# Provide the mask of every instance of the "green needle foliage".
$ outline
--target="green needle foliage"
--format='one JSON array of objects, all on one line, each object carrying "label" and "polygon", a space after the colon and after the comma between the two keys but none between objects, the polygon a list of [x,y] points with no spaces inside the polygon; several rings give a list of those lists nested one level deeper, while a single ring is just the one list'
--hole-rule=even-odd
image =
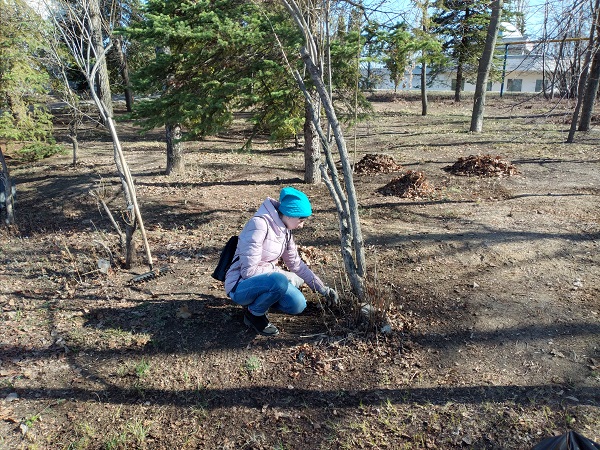
[{"label": "green needle foliage", "polygon": [[283,61],[281,51],[274,36],[274,29],[288,52],[300,44],[301,38],[281,9],[274,3],[271,8],[261,10],[252,2],[236,0],[167,1],[152,0],[147,3],[142,20],[129,26],[125,31],[130,39],[142,42],[145,46],[156,49],[156,56],[134,75],[134,85],[139,93],[149,94],[146,100],[136,102],[135,115],[146,129],[177,123],[184,125],[187,139],[218,133],[231,124],[234,111],[249,110],[256,131],[267,132],[282,138],[293,136],[302,127],[303,100]]},{"label": "green needle foliage", "polygon": [[[303,38],[287,12],[278,1],[249,2],[245,0],[179,0],[175,1],[151,0],[146,3],[142,20],[132,23],[124,32],[131,41],[146,48],[156,49],[155,56],[133,75],[134,85],[138,94],[146,94],[146,99],[137,102],[134,115],[146,130],[165,125],[181,124],[184,128],[184,140],[220,133],[231,124],[234,112],[245,111],[254,127],[254,134],[263,133],[281,144],[299,134],[304,126],[305,100],[290,72],[283,54],[303,73],[304,69],[298,55]],[[331,49],[333,87],[347,119],[353,116],[357,70],[356,59],[359,33],[350,31],[333,37]],[[361,93],[358,97],[358,107],[364,111],[370,108]]]},{"label": "green needle foliage", "polygon": [[37,159],[60,151],[60,147],[55,145],[52,135],[52,118],[46,107],[46,93],[49,88],[49,76],[43,64],[45,54],[42,18],[24,2],[20,0],[0,1],[0,141],[18,143],[20,155],[25,159]]},{"label": "green needle foliage", "polygon": [[[460,66],[464,72],[464,78],[468,81],[474,83],[476,79],[479,59],[482,55],[491,14],[489,2],[480,0],[439,0],[436,5],[437,11],[432,17],[432,32],[440,37],[444,51],[452,64]],[[502,16],[506,21],[515,18],[515,13],[511,11],[512,2],[506,0]],[[494,69],[492,68],[492,79],[494,74]]]},{"label": "green needle foliage", "polygon": [[396,91],[399,84],[403,78],[407,67],[409,63],[409,59],[418,49],[418,44],[416,40],[408,30],[407,24],[399,23],[390,28],[385,40],[387,44],[384,53],[384,64],[390,73],[390,79],[394,85],[394,91]]}]

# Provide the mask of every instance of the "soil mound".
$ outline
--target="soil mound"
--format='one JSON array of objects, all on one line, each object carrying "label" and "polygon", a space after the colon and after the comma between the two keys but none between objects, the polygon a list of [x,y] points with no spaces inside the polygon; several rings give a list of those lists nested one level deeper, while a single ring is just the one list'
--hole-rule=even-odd
[{"label": "soil mound", "polygon": [[444,170],[455,175],[462,176],[498,177],[515,175],[519,173],[515,166],[509,162],[501,159],[500,156],[493,156],[489,155],[471,155],[465,158],[461,157],[457,162],[450,166],[444,167]]},{"label": "soil mound", "polygon": [[409,170],[403,175],[393,179],[385,186],[379,189],[379,192],[384,195],[391,196],[397,196],[405,198],[417,198],[429,196],[433,191],[433,186],[427,181],[423,172]]},{"label": "soil mound", "polygon": [[403,167],[397,164],[391,156],[379,154],[367,154],[355,165],[355,174],[366,174],[389,173],[402,171]]}]

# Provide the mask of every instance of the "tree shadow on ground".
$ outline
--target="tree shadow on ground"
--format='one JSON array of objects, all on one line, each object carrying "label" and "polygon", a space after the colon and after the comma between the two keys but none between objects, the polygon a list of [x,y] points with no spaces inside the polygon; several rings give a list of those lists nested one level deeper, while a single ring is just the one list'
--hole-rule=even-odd
[{"label": "tree shadow on ground", "polygon": [[[183,292],[178,294],[190,301],[141,301],[133,307],[91,307],[84,315],[84,326],[96,334],[96,344],[85,346],[77,343],[78,338],[68,330],[58,337],[57,341],[45,348],[30,348],[6,346],[0,347],[0,359],[8,361],[15,357],[30,360],[53,358],[63,354],[80,373],[101,383],[105,387],[100,390],[69,388],[52,389],[38,388],[28,389],[20,396],[33,399],[49,399],[72,398],[82,401],[92,400],[100,396],[103,402],[139,402],[139,395],[130,390],[116,386],[113,382],[81,364],[82,354],[86,360],[100,362],[117,358],[150,355],[197,355],[200,361],[203,353],[246,349],[251,345],[262,347],[292,348],[318,336],[327,338],[328,330],[321,320],[321,311],[313,303],[303,315],[283,325],[281,335],[274,339],[259,337],[242,324],[242,309],[228,300],[210,295],[196,296]],[[388,401],[401,404],[416,403],[420,404],[473,403],[512,401],[525,404],[534,401],[541,405],[561,401],[565,389],[584,404],[600,405],[600,389],[588,386],[566,386],[548,384],[530,386],[508,385],[498,386],[482,385],[459,387],[421,387],[344,389],[331,392],[326,389],[288,389],[276,386],[261,386],[241,388],[224,388],[212,387],[194,391],[159,389],[145,389],[144,399],[158,405],[184,406],[197,401],[208,401],[208,408],[229,407],[242,404],[251,407],[260,407],[267,402],[271,407],[314,408],[355,408],[361,405],[373,405]],[[593,337],[600,334],[600,324],[583,322],[517,327],[485,332],[468,330],[442,335],[435,333],[406,334],[403,339],[409,339],[421,346],[444,351],[463,346],[465,342],[492,347],[522,340],[526,336],[530,340],[577,336]],[[131,335],[146,334],[151,336],[146,345],[111,347],[110,336],[116,336],[119,340],[124,332]],[[37,300],[43,302],[49,314],[48,327],[54,329],[54,316],[59,309],[49,304],[42,294]],[[271,315],[281,323],[283,315]]]}]

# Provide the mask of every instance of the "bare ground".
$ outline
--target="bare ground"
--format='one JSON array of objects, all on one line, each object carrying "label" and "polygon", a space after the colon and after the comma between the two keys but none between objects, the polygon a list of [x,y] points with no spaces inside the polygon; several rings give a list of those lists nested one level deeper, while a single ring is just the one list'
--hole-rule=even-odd
[{"label": "bare ground", "polygon": [[[18,184],[17,227],[0,231],[0,448],[63,449],[169,448],[244,449],[459,449],[528,449],[544,438],[572,429],[600,442],[600,304],[598,196],[600,183],[597,130],[578,136],[576,144],[564,145],[571,105],[510,98],[489,100],[483,134],[468,134],[470,104],[437,100],[427,117],[421,117],[419,102],[379,97],[374,103],[378,116],[345,135],[357,162],[366,154],[386,154],[405,169],[423,173],[430,188],[424,195],[405,198],[381,194],[381,189],[400,173],[357,174],[355,178],[371,277],[371,300],[376,306],[389,305],[390,333],[356,325],[340,257],[336,214],[325,186],[302,186],[302,152],[258,142],[250,152],[238,152],[244,131],[188,144],[186,175],[171,177],[162,176],[165,160],[160,130],[140,137],[127,122],[119,127],[134,178],[157,267],[169,266],[167,275],[134,285],[129,280],[149,269],[141,263],[131,271],[121,269],[116,260],[107,275],[98,271],[97,261],[117,249],[117,235],[89,192],[101,190],[114,212],[121,206],[109,137],[101,129],[87,129],[76,168],[68,155],[56,156],[34,164],[11,164],[11,172]],[[231,234],[237,233],[262,200],[290,183],[308,192],[316,214],[295,238],[309,253],[314,270],[345,294],[346,303],[334,311],[320,308],[317,297],[308,292],[309,306],[302,316],[270,315],[283,333],[273,340],[252,334],[241,322],[241,310],[225,297],[221,284],[209,277],[221,247]],[[519,174],[507,177],[462,177],[443,170],[463,156],[497,154],[517,167]]]}]

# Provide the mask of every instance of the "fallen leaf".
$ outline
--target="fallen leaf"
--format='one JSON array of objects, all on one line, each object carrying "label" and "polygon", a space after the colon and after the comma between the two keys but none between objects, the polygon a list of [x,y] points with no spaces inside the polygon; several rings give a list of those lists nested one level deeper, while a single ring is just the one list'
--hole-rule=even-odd
[{"label": "fallen leaf", "polygon": [[13,411],[9,408],[0,406],[0,420],[13,423],[17,423],[18,421],[13,417],[12,416]]},{"label": "fallen leaf", "polygon": [[177,310],[176,317],[178,318],[187,319],[191,317],[192,315],[187,306],[182,306]]}]

